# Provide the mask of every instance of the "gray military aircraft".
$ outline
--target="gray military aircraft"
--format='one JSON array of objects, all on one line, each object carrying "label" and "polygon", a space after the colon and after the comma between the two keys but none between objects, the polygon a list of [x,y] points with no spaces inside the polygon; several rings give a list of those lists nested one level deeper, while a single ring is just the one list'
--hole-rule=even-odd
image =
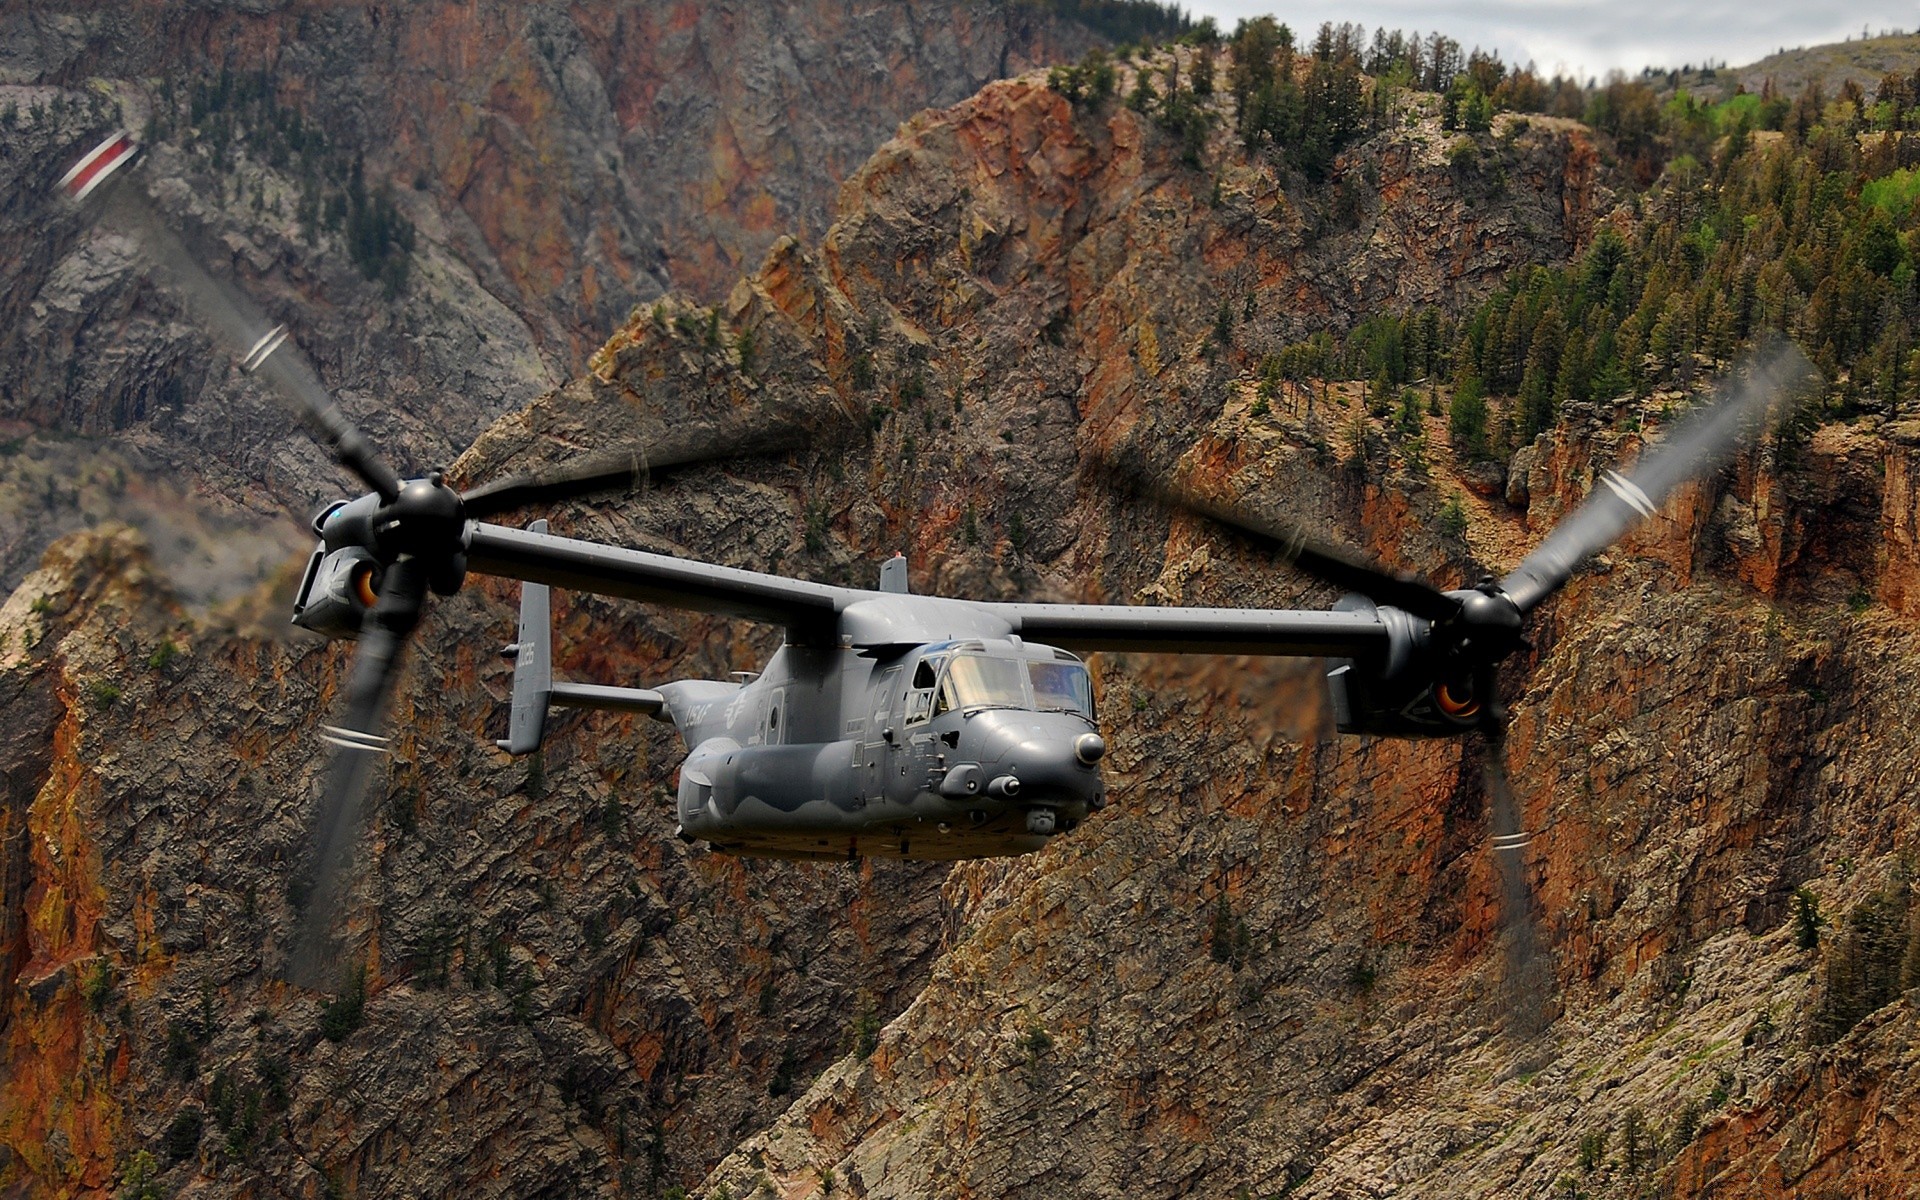
[{"label": "gray military aircraft", "polygon": [[[252,373],[289,400],[371,493],[327,507],[313,522],[320,539],[299,589],[293,621],[330,637],[359,639],[343,713],[325,734],[336,750],[313,826],[315,891],[295,950],[292,975],[314,978],[327,957],[332,915],[371,763],[386,746],[381,720],[403,651],[429,593],[453,594],[471,572],[522,581],[509,736],[499,744],[512,755],[539,749],[551,707],[628,710],[671,721],[689,748],[678,775],[679,834],[737,855],[840,860],[865,856],[950,860],[1031,852],[1107,803],[1095,690],[1079,653],[1113,651],[1326,657],[1338,728],[1347,732],[1429,737],[1500,731],[1494,671],[1522,642],[1523,617],[1565,583],[1578,564],[1654,512],[1676,486],[1724,462],[1797,364],[1790,351],[1762,355],[1744,381],[1641,458],[1630,476],[1604,472],[1589,498],[1507,577],[1448,592],[1166,487],[1152,498],[1196,511],[1268,546],[1290,563],[1350,593],[1330,611],[980,602],[911,594],[903,558],[884,563],[876,590],[839,587],[603,544],[486,522],[508,511],[634,484],[661,467],[722,456],[697,450],[591,460],[557,477],[507,479],[456,493],[438,472],[404,481],[375,454],[287,342],[244,297],[206,274],[132,186],[101,187],[138,153],[124,132],[101,142],[61,182],[76,202],[101,192],[105,219],[139,240],[176,291]],[[555,681],[547,609],[551,586],[771,624],[785,630],[785,642],[751,681],[677,680],[646,689]]]}]

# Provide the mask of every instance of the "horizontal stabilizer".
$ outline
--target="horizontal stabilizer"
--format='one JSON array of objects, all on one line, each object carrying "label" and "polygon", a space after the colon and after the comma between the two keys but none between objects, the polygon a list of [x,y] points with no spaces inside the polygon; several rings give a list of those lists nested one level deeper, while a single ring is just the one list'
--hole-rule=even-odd
[{"label": "horizontal stabilizer", "polygon": [[572,683],[553,684],[549,697],[550,707],[589,709],[640,713],[651,716],[659,715],[666,704],[661,693],[655,690]]}]

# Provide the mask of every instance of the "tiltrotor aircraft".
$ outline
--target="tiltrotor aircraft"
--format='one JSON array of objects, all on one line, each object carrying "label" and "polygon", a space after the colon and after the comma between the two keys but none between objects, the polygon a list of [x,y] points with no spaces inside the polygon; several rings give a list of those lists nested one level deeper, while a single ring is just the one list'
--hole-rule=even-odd
[{"label": "tiltrotor aircraft", "polygon": [[[1084,653],[1102,651],[1323,656],[1341,731],[1406,736],[1499,735],[1494,670],[1521,644],[1524,617],[1565,583],[1577,565],[1654,511],[1675,487],[1724,461],[1790,369],[1786,353],[1771,354],[1727,395],[1640,459],[1630,477],[1606,472],[1588,500],[1505,578],[1447,592],[1177,493],[1174,501],[1266,542],[1294,565],[1351,593],[1329,611],[977,602],[911,594],[903,558],[885,563],[875,590],[838,587],[663,555],[489,523],[486,518],[538,502],[631,485],[648,471],[634,456],[593,461],[554,479],[513,478],[455,493],[438,473],[402,480],[377,456],[300,360],[283,330],[201,268],[126,180],[104,187],[138,152],[124,132],[97,145],[60,183],[75,202],[98,193],[107,220],[137,237],[178,292],[248,369],[289,399],[371,493],[327,507],[314,523],[319,539],[295,601],[294,622],[328,636],[359,639],[343,712],[326,732],[336,751],[314,825],[315,892],[295,955],[294,976],[321,959],[370,764],[386,744],[380,725],[404,647],[429,593],[452,594],[472,572],[523,582],[507,752],[526,755],[540,747],[550,707],[601,708],[646,713],[674,724],[689,749],[678,776],[679,833],[730,853],[809,860],[871,856],[954,859],[1033,852],[1104,805],[1103,742]],[[559,682],[553,679],[547,601],[551,586],[767,623],[785,630],[785,642],[752,681],[678,680],[647,689]]]}]

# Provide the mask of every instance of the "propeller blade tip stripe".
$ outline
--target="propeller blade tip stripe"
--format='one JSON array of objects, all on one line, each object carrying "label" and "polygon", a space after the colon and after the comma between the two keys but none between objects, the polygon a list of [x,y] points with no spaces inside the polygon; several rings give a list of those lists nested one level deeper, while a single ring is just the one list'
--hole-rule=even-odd
[{"label": "propeller blade tip stripe", "polygon": [[383,736],[326,724],[322,737],[327,743],[344,749],[377,753],[385,753],[389,739]]},{"label": "propeller blade tip stripe", "polygon": [[60,178],[58,186],[75,202],[83,200],[116,171],[134,156],[138,148],[130,133],[123,129],[112,133],[83,157]]},{"label": "propeller blade tip stripe", "polygon": [[1601,474],[1601,482],[1623,501],[1631,507],[1643,518],[1651,518],[1657,511],[1657,507],[1645,491],[1629,479],[1613,470],[1607,470]]},{"label": "propeller blade tip stripe", "polygon": [[249,373],[256,373],[265,363],[284,343],[289,335],[285,325],[276,325],[257,340],[242,359],[242,366]]}]

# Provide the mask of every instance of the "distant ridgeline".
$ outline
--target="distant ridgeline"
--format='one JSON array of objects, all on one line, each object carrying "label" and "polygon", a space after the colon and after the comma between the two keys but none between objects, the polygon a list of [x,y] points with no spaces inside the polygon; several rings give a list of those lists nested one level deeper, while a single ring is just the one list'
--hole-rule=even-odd
[{"label": "distant ridgeline", "polygon": [[[1684,93],[1657,104],[1644,83],[1614,83],[1590,96],[1589,115],[1624,148],[1661,160],[1658,178],[1631,201],[1637,217],[1623,233],[1604,227],[1581,259],[1561,269],[1529,268],[1464,317],[1430,309],[1386,314],[1367,321],[1338,342],[1327,334],[1266,356],[1262,388],[1314,377],[1369,381],[1375,415],[1384,415],[1413,383],[1451,383],[1450,422],[1455,451],[1469,458],[1501,459],[1548,427],[1564,404],[1691,385],[1697,374],[1725,364],[1758,334],[1783,331],[1805,348],[1832,384],[1829,416],[1873,409],[1890,415],[1920,410],[1920,353],[1913,330],[1920,303],[1914,263],[1920,240],[1920,135],[1915,135],[1914,80],[1889,79],[1871,104],[1856,89],[1829,103],[1814,85],[1793,101],[1746,94],[1710,107],[1692,103]],[[1489,411],[1488,393],[1512,398],[1502,414]]]},{"label": "distant ridgeline", "polygon": [[[1381,314],[1340,337],[1328,332],[1282,347],[1239,345],[1259,358],[1259,412],[1288,388],[1313,380],[1365,380],[1375,417],[1401,411],[1400,435],[1417,442],[1420,410],[1446,405],[1456,453],[1467,459],[1502,460],[1550,425],[1565,404],[1688,387],[1764,333],[1783,331],[1804,347],[1830,381],[1827,414],[1920,412],[1920,349],[1913,330],[1920,311],[1920,72],[1887,74],[1872,92],[1848,81],[1829,97],[1816,79],[1791,97],[1771,87],[1703,101],[1678,85],[1681,73],[1653,72],[1591,86],[1561,76],[1545,79],[1445,37],[1328,24],[1301,50],[1288,26],[1260,17],[1223,39],[1209,19],[1179,35],[1198,52],[1180,59],[1095,50],[1077,66],[1055,68],[1051,84],[1078,105],[1102,106],[1127,82],[1126,102],[1179,136],[1196,166],[1221,109],[1211,98],[1217,88],[1234,94],[1236,130],[1248,155],[1338,191],[1336,155],[1402,111],[1413,92],[1436,92],[1452,168],[1464,178],[1497,173],[1502,145],[1525,130],[1526,113],[1581,119],[1607,138],[1625,170],[1631,221],[1604,227],[1580,258],[1563,268],[1529,267],[1472,310],[1431,308]],[[1252,337],[1238,319],[1243,297],[1224,299],[1212,342],[1223,349]]]}]

